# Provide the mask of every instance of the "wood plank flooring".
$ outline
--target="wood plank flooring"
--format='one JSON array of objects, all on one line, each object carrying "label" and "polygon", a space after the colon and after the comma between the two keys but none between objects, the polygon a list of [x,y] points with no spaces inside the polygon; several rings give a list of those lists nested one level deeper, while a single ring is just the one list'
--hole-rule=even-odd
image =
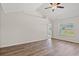
[{"label": "wood plank flooring", "polygon": [[44,40],[36,42],[19,45],[13,46],[12,47],[0,48],[0,55],[3,56],[79,56],[79,44],[78,43],[74,43],[60,40],[54,39],[50,40]]}]

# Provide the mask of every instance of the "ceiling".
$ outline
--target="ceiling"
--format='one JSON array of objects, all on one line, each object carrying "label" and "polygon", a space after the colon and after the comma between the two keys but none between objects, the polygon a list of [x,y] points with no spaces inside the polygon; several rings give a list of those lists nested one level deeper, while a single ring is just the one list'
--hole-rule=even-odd
[{"label": "ceiling", "polygon": [[39,7],[39,9],[38,9],[42,16],[43,15],[45,17],[47,17],[52,19],[56,18],[54,19],[65,19],[74,17],[78,17],[79,15],[79,3],[62,3],[62,4],[64,7],[64,9],[58,9],[60,8],[56,9],[53,13],[51,9],[43,9],[48,6],[48,4],[44,4]]},{"label": "ceiling", "polygon": [[47,17],[52,19],[57,18],[58,19],[62,19],[72,17],[78,17],[79,13],[79,3],[62,3],[62,4],[64,7],[64,9],[56,9],[55,12],[52,12],[51,9],[46,9],[48,10],[44,9],[44,8],[48,6],[48,3],[2,3],[1,5],[5,13],[14,12],[16,12],[20,11],[24,12],[28,14],[36,15],[37,16],[41,16],[41,15],[46,18]]},{"label": "ceiling", "polygon": [[2,6],[5,12],[9,12],[20,11],[28,11],[26,12],[30,11],[33,11],[37,9],[41,4],[39,3],[2,3]]},{"label": "ceiling", "polygon": [[35,10],[42,4],[40,3],[2,3],[1,5],[5,13],[18,12],[24,12],[28,14],[37,15],[38,15],[37,11]]}]

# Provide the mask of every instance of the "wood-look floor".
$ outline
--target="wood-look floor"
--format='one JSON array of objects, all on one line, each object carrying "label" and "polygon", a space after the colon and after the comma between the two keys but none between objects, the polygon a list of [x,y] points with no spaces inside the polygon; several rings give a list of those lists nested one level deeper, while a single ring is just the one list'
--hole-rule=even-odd
[{"label": "wood-look floor", "polygon": [[51,40],[45,40],[31,43],[24,44],[10,47],[4,48],[0,48],[0,55],[3,56],[79,56],[79,44],[77,43],[73,43],[65,41],[53,39]]}]

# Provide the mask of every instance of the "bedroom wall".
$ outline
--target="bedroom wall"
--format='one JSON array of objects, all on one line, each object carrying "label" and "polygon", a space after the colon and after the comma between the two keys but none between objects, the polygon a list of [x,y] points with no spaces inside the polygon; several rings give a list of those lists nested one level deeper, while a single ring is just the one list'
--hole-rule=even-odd
[{"label": "bedroom wall", "polygon": [[15,12],[3,13],[0,15],[1,17],[0,21],[1,19],[1,27],[0,28],[1,32],[0,30],[1,34],[0,37],[1,35],[0,40],[0,47],[5,47],[14,45],[18,44],[22,44],[36,41],[43,40],[47,39],[48,38],[47,35],[48,28],[47,30],[48,20],[40,18],[41,17],[37,17],[32,15],[27,15],[29,14],[22,12],[24,11],[18,11],[20,12]]},{"label": "bedroom wall", "polygon": [[[53,35],[52,38],[60,39],[60,40],[66,40],[66,41],[75,42],[75,43],[79,43],[79,17],[75,17],[75,18],[69,18],[69,19],[65,19],[63,20],[63,19],[61,19],[57,21],[54,21],[54,25],[53,25]],[[62,26],[61,26],[61,24],[66,25],[70,24],[73,25],[73,27],[72,30],[63,30],[61,29]],[[72,32],[72,34],[70,34],[66,32],[64,33],[64,31],[68,31],[68,32],[70,31],[70,32]],[[74,34],[73,34],[74,33]]]},{"label": "bedroom wall", "polygon": [[1,42],[1,21],[2,11],[3,13],[2,9],[1,4],[0,5],[0,44]]}]

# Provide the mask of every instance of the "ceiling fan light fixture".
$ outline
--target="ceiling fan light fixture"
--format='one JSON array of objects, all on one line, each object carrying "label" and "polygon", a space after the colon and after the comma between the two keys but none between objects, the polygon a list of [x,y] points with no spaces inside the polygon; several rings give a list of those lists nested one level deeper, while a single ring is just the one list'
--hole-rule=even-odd
[{"label": "ceiling fan light fixture", "polygon": [[57,6],[53,6],[55,7],[52,7],[52,9],[57,9]]},{"label": "ceiling fan light fixture", "polygon": [[64,6],[59,5],[62,3],[51,3],[48,5],[50,6],[44,9],[49,9],[50,7],[53,11],[58,8],[64,8]]}]

